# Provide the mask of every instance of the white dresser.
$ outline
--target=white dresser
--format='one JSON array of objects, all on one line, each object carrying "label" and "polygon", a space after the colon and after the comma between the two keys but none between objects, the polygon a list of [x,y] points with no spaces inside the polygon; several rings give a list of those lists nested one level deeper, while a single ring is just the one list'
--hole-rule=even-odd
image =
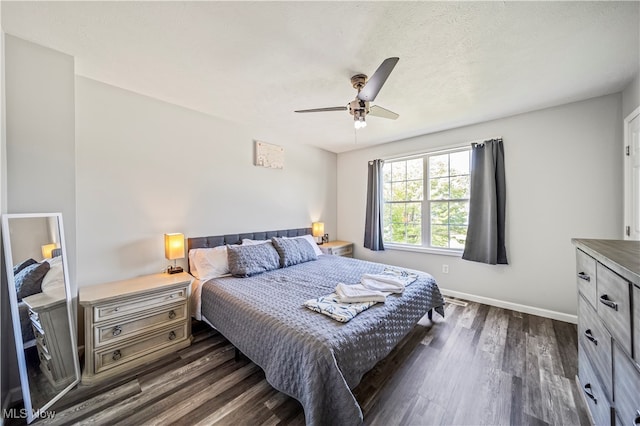
[{"label": "white dresser", "polygon": [[153,361],[165,355],[191,345],[191,337],[189,299],[192,276],[186,273],[170,274],[165,273],[145,276],[127,280],[80,288],[79,295],[80,304],[84,307],[85,329],[85,366],[82,376],[82,383],[89,385],[117,375]]},{"label": "white dresser", "polygon": [[578,298],[578,380],[585,397],[593,422],[597,425],[640,425],[640,241],[575,239],[576,255]]}]

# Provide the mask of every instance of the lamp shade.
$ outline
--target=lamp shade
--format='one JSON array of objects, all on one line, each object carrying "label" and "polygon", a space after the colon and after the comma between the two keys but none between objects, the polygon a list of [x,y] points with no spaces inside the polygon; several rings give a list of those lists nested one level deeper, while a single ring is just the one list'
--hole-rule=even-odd
[{"label": "lamp shade", "polygon": [[322,222],[313,222],[312,225],[312,235],[315,237],[320,237],[324,235],[324,223]]},{"label": "lamp shade", "polygon": [[180,259],[185,257],[184,236],[182,233],[171,233],[169,234],[164,234],[165,248],[165,257],[170,260]]},{"label": "lamp shade", "polygon": [[53,250],[57,248],[57,244],[53,243],[52,243],[44,245],[42,247],[41,245],[42,255],[44,259],[48,259],[52,258],[52,254]]}]

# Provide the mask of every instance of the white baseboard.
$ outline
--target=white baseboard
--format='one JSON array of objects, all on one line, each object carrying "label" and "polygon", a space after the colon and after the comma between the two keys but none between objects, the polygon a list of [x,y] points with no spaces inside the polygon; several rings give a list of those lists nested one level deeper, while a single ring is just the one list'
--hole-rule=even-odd
[{"label": "white baseboard", "polygon": [[503,308],[525,313],[539,316],[561,321],[577,324],[577,315],[572,315],[540,308],[500,300],[481,296],[474,295],[447,289],[440,288],[441,292],[444,296],[449,296],[467,300],[501,308]]}]

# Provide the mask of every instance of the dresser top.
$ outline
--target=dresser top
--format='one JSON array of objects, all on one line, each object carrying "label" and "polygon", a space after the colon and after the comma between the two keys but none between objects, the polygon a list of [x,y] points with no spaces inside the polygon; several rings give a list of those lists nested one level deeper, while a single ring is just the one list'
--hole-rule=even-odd
[{"label": "dresser top", "polygon": [[574,245],[617,273],[640,287],[640,241],[620,240],[588,239],[572,239]]},{"label": "dresser top", "polygon": [[130,279],[83,287],[79,288],[79,300],[81,304],[90,304],[114,298],[119,298],[144,293],[155,290],[159,291],[174,286],[188,284],[193,279],[188,273],[184,273],[171,274],[163,273],[143,276]]}]

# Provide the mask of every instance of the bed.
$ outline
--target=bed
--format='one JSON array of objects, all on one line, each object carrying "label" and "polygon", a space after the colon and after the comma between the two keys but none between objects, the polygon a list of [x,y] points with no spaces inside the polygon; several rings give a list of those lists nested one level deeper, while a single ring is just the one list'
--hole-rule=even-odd
[{"label": "bed", "polygon": [[[230,276],[194,281],[192,305],[195,309],[194,316],[212,325],[240,351],[265,371],[266,379],[274,388],[297,399],[303,406],[307,425],[360,425],[363,420],[362,412],[351,390],[359,383],[363,375],[390,352],[427,312],[435,310],[443,316],[444,301],[432,276],[426,273],[414,271],[419,277],[400,295],[389,295],[384,303],[377,303],[345,324],[304,307],[304,301],[332,293],[338,282],[358,283],[363,273],[381,273],[388,265],[329,255],[320,255],[314,260],[268,271],[246,278]],[[188,239],[189,250],[204,249],[278,237],[294,238],[310,234],[310,229],[302,228],[278,231],[195,238]]]}]

